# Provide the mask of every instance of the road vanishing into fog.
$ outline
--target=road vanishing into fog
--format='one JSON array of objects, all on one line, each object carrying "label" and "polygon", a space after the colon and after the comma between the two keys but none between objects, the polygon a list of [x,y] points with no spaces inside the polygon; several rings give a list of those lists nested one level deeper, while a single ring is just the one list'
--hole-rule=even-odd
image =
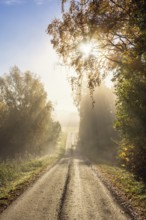
[{"label": "road vanishing into fog", "polygon": [[126,220],[130,219],[123,211],[119,206],[106,188],[91,168],[90,163],[76,152],[73,153],[71,147],[72,145],[73,133],[68,135],[66,153],[62,159],[52,168],[43,175],[31,186],[15,201],[0,215],[0,220]]}]

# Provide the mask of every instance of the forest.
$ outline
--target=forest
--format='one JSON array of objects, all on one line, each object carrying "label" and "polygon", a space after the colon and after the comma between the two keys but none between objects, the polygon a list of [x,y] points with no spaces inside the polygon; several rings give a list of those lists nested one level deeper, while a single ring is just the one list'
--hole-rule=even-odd
[{"label": "forest", "polygon": [[[116,150],[120,163],[140,178],[146,179],[146,95],[146,24],[146,0],[88,0],[70,1],[62,0],[62,19],[55,19],[48,25],[48,34],[52,36],[52,43],[55,49],[62,59],[65,64],[72,67],[76,72],[76,76],[70,76],[70,81],[74,92],[75,102],[79,109],[81,117],[81,123],[86,126],[80,126],[80,134],[81,142],[84,141],[83,147],[100,152],[103,147],[108,151],[111,145],[110,141],[115,139],[115,132],[109,127],[114,126],[118,134]],[[115,104],[115,116],[111,114],[109,110],[113,100],[110,96],[107,99],[102,87],[100,87],[105,77],[113,73],[114,91],[116,97]],[[89,88],[89,92],[92,103],[96,102],[94,110],[91,110],[89,102],[89,94],[83,99],[83,87]],[[100,94],[102,90],[103,103],[99,105],[100,99],[96,93],[96,87]],[[102,115],[100,110],[103,108]],[[101,137],[100,141],[97,137]]]}]

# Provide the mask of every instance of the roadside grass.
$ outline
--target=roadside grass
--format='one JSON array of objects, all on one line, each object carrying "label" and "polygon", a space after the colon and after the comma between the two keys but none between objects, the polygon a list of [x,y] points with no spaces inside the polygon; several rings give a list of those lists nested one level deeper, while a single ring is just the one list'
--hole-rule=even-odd
[{"label": "roadside grass", "polygon": [[141,208],[143,209],[145,217],[146,217],[146,184],[141,180],[137,180],[133,174],[129,172],[122,168],[110,165],[100,164],[98,166],[103,174],[112,182],[113,186],[115,186],[122,190],[126,196],[130,201],[134,207]]},{"label": "roadside grass", "polygon": [[100,159],[95,159],[95,155],[88,155],[91,160],[94,164],[93,166],[100,172],[102,177],[103,181],[109,185],[111,189],[114,189],[111,191],[115,191],[117,195],[120,195],[132,208],[141,218],[139,219],[146,219],[146,184],[143,180],[138,180],[134,174],[119,166],[115,163],[113,162]]},{"label": "roadside grass", "polygon": [[95,150],[95,152],[93,148],[93,151],[89,151],[85,152],[81,151],[84,155],[92,161],[92,168],[98,173],[100,178],[116,197],[119,198],[123,206],[132,214],[134,214],[130,212],[134,212],[136,216],[136,219],[139,219],[146,220],[146,182],[137,178],[134,174],[128,171],[122,166],[119,165],[112,155],[108,155],[106,151],[105,154],[101,154]]},{"label": "roadside grass", "polygon": [[1,212],[16,198],[33,182],[46,170],[48,169],[60,159],[64,153],[65,148],[66,136],[67,135],[63,135],[59,140],[58,146],[54,152],[54,153],[46,155],[41,157],[37,157],[30,155],[25,156],[24,158],[20,157],[16,159],[9,159],[5,161],[1,161],[0,164],[0,212]]}]

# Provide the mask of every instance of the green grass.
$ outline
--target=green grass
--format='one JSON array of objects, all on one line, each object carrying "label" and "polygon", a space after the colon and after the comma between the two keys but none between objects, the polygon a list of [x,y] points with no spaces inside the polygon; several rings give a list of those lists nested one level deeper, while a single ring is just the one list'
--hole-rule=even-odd
[{"label": "green grass", "polygon": [[14,159],[10,159],[6,161],[0,162],[0,212],[8,205],[19,195],[23,192],[26,187],[31,183],[44,171],[50,167],[58,161],[64,153],[66,137],[64,134],[60,139],[59,142],[59,146],[53,154],[44,156],[42,157],[35,157],[31,155],[27,155],[27,157]]},{"label": "green grass", "polygon": [[85,154],[93,163],[95,167],[98,171],[99,170],[102,175],[105,182],[113,188],[113,190],[117,190],[125,200],[129,202],[138,214],[142,216],[142,219],[146,219],[146,184],[143,180],[138,180],[134,174],[128,171],[124,168],[119,166],[115,160],[112,161],[111,158],[105,159],[103,159],[102,155],[100,156],[99,157],[96,151],[93,153],[94,152],[89,152]]},{"label": "green grass", "polygon": [[57,160],[57,157],[53,156],[49,157],[48,155],[48,157],[36,158],[31,158],[31,157],[26,160],[20,159],[10,160],[3,162],[0,163],[0,198],[5,197],[6,197],[9,192],[10,191],[16,189],[18,185],[19,185],[25,182],[31,180],[29,179],[35,176],[45,168]]},{"label": "green grass", "polygon": [[111,183],[111,185],[115,187],[121,191],[130,202],[131,204],[135,209],[140,211],[142,215],[146,217],[146,185],[143,181],[137,180],[133,174],[122,168],[118,167],[114,165],[104,164],[101,163],[97,165],[101,172],[105,177],[107,181]]}]

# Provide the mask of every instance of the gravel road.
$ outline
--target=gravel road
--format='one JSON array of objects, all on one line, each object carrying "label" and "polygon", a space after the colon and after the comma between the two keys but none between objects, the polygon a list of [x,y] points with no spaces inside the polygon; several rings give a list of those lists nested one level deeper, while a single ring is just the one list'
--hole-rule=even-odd
[{"label": "gravel road", "polygon": [[88,161],[81,156],[77,153],[73,153],[70,148],[72,144],[72,134],[69,134],[67,142],[67,148],[65,156],[50,170],[41,177],[30,187],[15,201],[0,215],[0,220],[68,220],[126,220],[130,219],[119,206],[106,188],[92,170]]}]

